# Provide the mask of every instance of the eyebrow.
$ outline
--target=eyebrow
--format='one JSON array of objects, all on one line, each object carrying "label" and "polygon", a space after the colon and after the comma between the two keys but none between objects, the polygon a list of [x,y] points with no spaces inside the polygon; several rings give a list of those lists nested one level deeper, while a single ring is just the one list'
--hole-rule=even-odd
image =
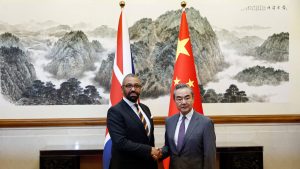
[{"label": "eyebrow", "polygon": [[190,97],[192,95],[187,95],[183,96],[177,96],[175,97],[180,97],[185,98],[186,97]]},{"label": "eyebrow", "polygon": [[129,85],[127,84],[134,85],[142,85],[139,83],[127,83],[124,85]]}]

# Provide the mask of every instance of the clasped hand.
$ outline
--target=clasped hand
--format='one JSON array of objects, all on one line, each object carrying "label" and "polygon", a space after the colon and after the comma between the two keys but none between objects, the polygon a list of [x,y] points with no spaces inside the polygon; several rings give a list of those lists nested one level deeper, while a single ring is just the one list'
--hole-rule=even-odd
[{"label": "clasped hand", "polygon": [[159,148],[152,147],[151,153],[151,157],[152,156],[154,160],[157,160],[161,158],[162,156],[162,150],[163,149]]}]

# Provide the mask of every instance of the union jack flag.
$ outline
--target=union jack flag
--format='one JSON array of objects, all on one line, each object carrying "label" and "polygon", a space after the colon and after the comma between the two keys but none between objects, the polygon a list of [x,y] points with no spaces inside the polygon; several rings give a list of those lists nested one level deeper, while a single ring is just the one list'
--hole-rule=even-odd
[{"label": "union jack flag", "polygon": [[[123,8],[122,9],[119,19],[117,37],[117,45],[114,62],[113,68],[111,85],[110,94],[110,106],[113,106],[119,102],[122,98],[123,97],[121,88],[122,82],[125,76],[130,73],[134,74],[134,67],[131,54],[129,39],[128,29],[126,25]],[[106,135],[104,143],[103,160],[103,168],[105,169],[109,169],[109,166],[111,157],[111,153],[112,141],[107,128],[106,129]]]}]

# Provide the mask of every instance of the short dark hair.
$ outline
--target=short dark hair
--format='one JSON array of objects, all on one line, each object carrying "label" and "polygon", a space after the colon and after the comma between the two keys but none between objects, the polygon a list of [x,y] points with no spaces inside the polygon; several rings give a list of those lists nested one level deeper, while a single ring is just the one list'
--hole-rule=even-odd
[{"label": "short dark hair", "polygon": [[176,85],[173,92],[173,98],[175,101],[175,92],[180,89],[187,88],[191,91],[192,98],[193,96],[194,98],[194,93],[192,89],[189,85],[182,83],[180,83]]},{"label": "short dark hair", "polygon": [[140,80],[137,75],[130,73],[131,74],[127,74],[124,78],[122,82],[122,86],[126,84],[124,84],[126,78],[130,77],[134,77],[139,79]]}]

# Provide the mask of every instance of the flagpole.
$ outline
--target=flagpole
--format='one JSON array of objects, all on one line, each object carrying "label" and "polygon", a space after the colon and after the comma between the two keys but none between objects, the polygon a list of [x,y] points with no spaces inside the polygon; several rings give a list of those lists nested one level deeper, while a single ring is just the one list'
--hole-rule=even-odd
[{"label": "flagpole", "polygon": [[[122,83],[123,79],[126,75],[130,73],[134,73],[134,66],[132,60],[130,46],[128,29],[127,27],[125,18],[124,13],[125,2],[120,0],[119,5],[121,8],[121,13],[118,22],[118,28],[116,42],[116,50],[113,65],[111,82],[110,97],[110,107],[115,105],[121,100],[123,96],[121,88]],[[108,130],[106,127],[106,133],[105,137],[102,161],[103,165],[103,169],[109,169],[111,157],[112,141]]]},{"label": "flagpole", "polygon": [[185,11],[185,8],[187,4],[185,1],[182,1],[181,4],[182,10]]},{"label": "flagpole", "polygon": [[[178,111],[176,104],[173,98],[174,89],[177,84],[185,84],[189,85],[192,89],[194,94],[194,101],[193,108],[197,113],[203,114],[202,102],[201,97],[200,91],[198,83],[196,70],[194,57],[193,54],[192,45],[189,30],[185,9],[187,4],[184,0],[181,3],[182,11],[180,24],[179,29],[177,47],[174,66],[174,71],[172,80],[170,88],[170,100],[168,116],[172,116],[179,112]],[[164,159],[163,163],[164,169],[169,169],[170,157]]]},{"label": "flagpole", "polygon": [[125,6],[125,1],[120,1],[119,4],[122,10],[123,10],[123,9]]},{"label": "flagpole", "polygon": [[[176,109],[175,103],[172,96],[174,90],[174,86],[176,85],[177,78],[176,76],[176,80],[174,80],[175,78],[174,74],[173,76],[173,79],[171,84],[170,97],[170,102],[168,116],[172,116],[173,115],[177,112],[177,107]],[[169,169],[170,161],[170,157],[169,157],[163,160],[163,168],[165,169]],[[185,8],[187,4],[185,1],[182,1],[181,3],[182,11],[182,15],[185,11]],[[174,73],[175,71],[175,66],[177,61],[177,57],[176,58],[174,65]],[[179,29],[179,33],[180,31],[181,27],[180,25]],[[173,86],[173,80],[175,83]],[[177,49],[178,51],[178,47],[177,45]],[[176,53],[176,57],[177,55]],[[179,80],[178,81],[179,83]]]}]

